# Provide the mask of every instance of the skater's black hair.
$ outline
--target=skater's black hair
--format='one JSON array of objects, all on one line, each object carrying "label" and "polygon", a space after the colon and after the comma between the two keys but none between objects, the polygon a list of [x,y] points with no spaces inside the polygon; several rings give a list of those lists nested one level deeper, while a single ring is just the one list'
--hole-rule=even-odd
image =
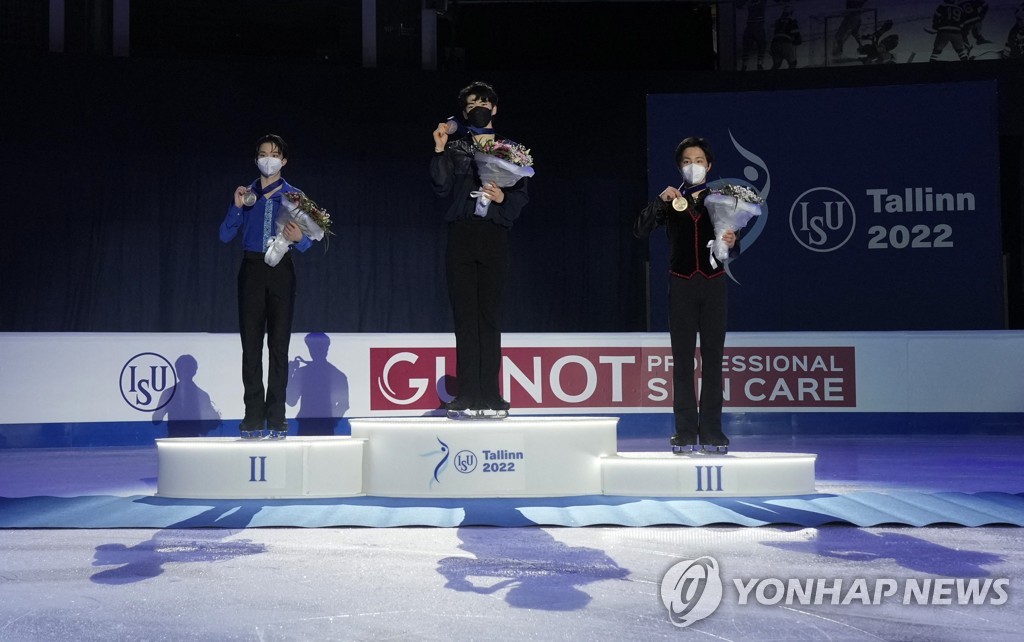
[{"label": "skater's black hair", "polygon": [[259,138],[256,143],[256,154],[258,157],[260,146],[265,143],[271,143],[280,153],[283,159],[288,159],[288,145],[281,136],[274,134],[266,134]]},{"label": "skater's black hair", "polygon": [[498,105],[498,96],[492,85],[485,82],[477,81],[463,88],[458,95],[458,103],[460,111],[466,108],[469,96],[474,96],[479,99],[487,101],[494,105]]},{"label": "skater's black hair", "polygon": [[714,155],[709,142],[704,137],[687,137],[678,144],[675,151],[675,161],[677,166],[680,164],[683,153],[686,148],[697,147],[703,151],[707,159],[709,165],[713,163],[714,159]]}]

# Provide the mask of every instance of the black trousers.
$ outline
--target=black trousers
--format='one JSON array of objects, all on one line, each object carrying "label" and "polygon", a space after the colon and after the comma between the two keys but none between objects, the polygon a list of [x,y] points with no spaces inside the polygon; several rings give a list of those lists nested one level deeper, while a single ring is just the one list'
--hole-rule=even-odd
[{"label": "black trousers", "polygon": [[[698,436],[701,444],[716,445],[728,445],[729,441],[722,431],[723,385],[722,363],[727,319],[727,285],[725,276],[708,279],[698,274],[688,279],[670,276],[669,306],[671,347],[673,358],[673,407],[676,431],[690,443],[697,443]],[[693,366],[698,332],[701,345],[701,386],[699,412],[694,380],[695,370]]]},{"label": "black trousers", "polygon": [[484,219],[454,221],[449,224],[446,258],[447,276],[450,301],[453,312],[456,343],[458,396],[472,402],[484,402],[500,397],[499,374],[501,359],[501,336],[500,317],[508,263],[508,229]]},{"label": "black trousers", "polygon": [[[272,429],[285,423],[285,408],[288,373],[288,357],[296,287],[294,266],[290,254],[286,254],[277,266],[271,267],[264,262],[264,255],[256,252],[245,252],[238,276],[238,293],[239,323],[242,348],[242,378],[244,390],[245,426],[262,429],[265,421]],[[266,391],[263,382],[263,349],[265,336],[269,354],[269,368]]]}]

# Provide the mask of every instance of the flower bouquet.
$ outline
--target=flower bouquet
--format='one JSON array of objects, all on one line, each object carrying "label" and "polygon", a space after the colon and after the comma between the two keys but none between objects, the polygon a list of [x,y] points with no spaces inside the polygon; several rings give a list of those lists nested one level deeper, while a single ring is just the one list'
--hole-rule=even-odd
[{"label": "flower bouquet", "polygon": [[[534,176],[533,159],[529,150],[522,145],[510,141],[502,140],[500,141],[488,141],[478,146],[474,156],[479,177],[484,184],[492,182],[502,188],[512,186],[521,178]],[[478,200],[473,214],[482,217],[486,216],[491,200],[482,190],[469,193]]]},{"label": "flower bouquet", "polygon": [[266,264],[272,267],[277,265],[287,252],[292,243],[283,236],[283,228],[290,221],[294,220],[305,235],[315,241],[321,241],[326,234],[330,234],[332,221],[328,212],[320,207],[302,192],[290,192],[281,194],[280,202],[285,215],[277,217],[277,234],[269,239],[264,259]]},{"label": "flower bouquet", "polygon": [[704,200],[704,204],[710,214],[716,238],[707,245],[711,250],[711,262],[713,267],[717,267],[716,258],[724,263],[728,259],[729,248],[722,239],[726,231],[736,231],[746,226],[752,218],[761,214],[761,204],[764,200],[751,188],[727,183],[710,189]]}]

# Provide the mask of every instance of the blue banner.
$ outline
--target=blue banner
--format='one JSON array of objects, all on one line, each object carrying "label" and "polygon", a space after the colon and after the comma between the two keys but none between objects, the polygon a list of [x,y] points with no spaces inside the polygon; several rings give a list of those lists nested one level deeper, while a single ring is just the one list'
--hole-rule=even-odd
[{"label": "blue banner", "polygon": [[[755,186],[766,199],[765,212],[741,232],[741,255],[729,263],[729,330],[744,331],[972,330],[1004,328],[1001,252],[996,85],[992,82],[748,93],[649,95],[648,100],[648,157],[650,198],[682,181],[674,162],[674,148],[685,136],[703,136],[711,141],[715,158],[708,178]],[[651,328],[667,330],[668,245],[662,228],[651,235]]]}]

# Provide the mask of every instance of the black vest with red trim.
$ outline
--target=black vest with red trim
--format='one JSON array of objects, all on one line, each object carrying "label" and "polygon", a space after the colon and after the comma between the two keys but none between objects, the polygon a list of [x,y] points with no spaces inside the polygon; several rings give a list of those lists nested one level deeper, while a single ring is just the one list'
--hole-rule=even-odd
[{"label": "black vest with red trim", "polygon": [[681,212],[674,210],[669,202],[664,202],[659,206],[667,209],[663,214],[667,233],[670,243],[670,272],[673,276],[688,278],[700,274],[708,278],[720,277],[724,272],[722,262],[717,262],[717,267],[712,267],[710,260],[710,250],[707,246],[715,237],[714,229],[704,203],[705,192],[697,196],[696,203],[690,198],[688,208]]}]

